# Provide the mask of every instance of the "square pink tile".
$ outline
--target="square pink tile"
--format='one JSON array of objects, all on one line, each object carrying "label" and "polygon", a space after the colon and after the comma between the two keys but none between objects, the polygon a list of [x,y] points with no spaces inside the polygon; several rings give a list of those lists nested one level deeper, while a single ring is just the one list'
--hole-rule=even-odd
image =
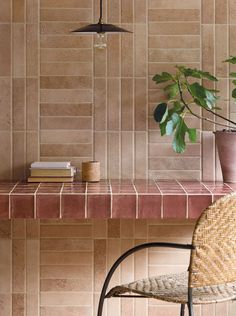
[{"label": "square pink tile", "polygon": [[61,199],[61,208],[62,218],[85,218],[85,195],[83,194],[62,194]]},{"label": "square pink tile", "polygon": [[87,217],[90,218],[100,218],[98,219],[105,218],[110,218],[111,216],[111,195],[105,194],[88,194],[87,197]]},{"label": "square pink tile", "polygon": [[227,185],[222,182],[203,182],[204,185],[209,189],[211,193],[216,195],[220,195],[222,196],[233,192],[233,190]]},{"label": "square pink tile", "polygon": [[10,208],[11,218],[34,218],[34,195],[28,194],[29,195],[19,194],[11,194],[10,197]]},{"label": "square pink tile", "polygon": [[209,206],[212,202],[212,195],[189,195],[188,198],[188,218],[192,219],[196,219],[197,218],[201,215],[203,210]]},{"label": "square pink tile", "polygon": [[186,218],[187,208],[187,199],[186,195],[182,195],[178,194],[180,195],[164,195],[163,198],[163,218],[166,219],[170,218],[175,219],[184,219]]},{"label": "square pink tile", "polygon": [[138,195],[138,218],[149,219],[154,219],[161,218],[161,205],[162,199],[161,195],[152,195],[148,194],[150,195]]},{"label": "square pink tile", "polygon": [[121,194],[115,194],[113,195],[112,196],[112,218],[136,218],[136,195],[131,195],[133,194],[128,195],[124,194],[120,195]]},{"label": "square pink tile", "polygon": [[60,196],[59,194],[55,195],[51,194],[37,194],[36,199],[36,214],[37,218],[59,218],[60,216]]},{"label": "square pink tile", "polygon": [[9,217],[9,195],[7,194],[1,194],[0,197],[0,217],[1,219],[5,218],[3,219],[8,219]]}]

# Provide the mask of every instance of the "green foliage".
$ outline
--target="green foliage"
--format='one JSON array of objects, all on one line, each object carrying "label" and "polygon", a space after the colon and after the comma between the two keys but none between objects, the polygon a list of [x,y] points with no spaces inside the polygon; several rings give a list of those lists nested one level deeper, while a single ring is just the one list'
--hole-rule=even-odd
[{"label": "green foliage", "polygon": [[[167,101],[158,104],[154,112],[154,120],[159,123],[161,135],[173,136],[172,146],[175,152],[180,153],[184,153],[186,146],[186,137],[190,142],[195,143],[197,139],[197,132],[195,128],[189,128],[186,123],[186,117],[193,115],[201,119],[206,119],[193,111],[193,104],[197,105],[202,108],[217,115],[216,110],[222,110],[217,105],[218,95],[217,97],[218,90],[207,88],[209,82],[214,83],[218,81],[216,77],[209,73],[201,70],[189,68],[182,66],[176,66],[176,70],[175,74],[164,72],[154,75],[153,80],[157,84],[166,83],[163,89],[167,97]],[[225,61],[236,65],[236,56],[230,56],[230,58]],[[232,92],[232,97],[236,100],[236,87]],[[236,73],[232,72],[231,77],[236,78]],[[236,79],[231,82],[236,86]],[[193,78],[198,80],[193,83]]]}]

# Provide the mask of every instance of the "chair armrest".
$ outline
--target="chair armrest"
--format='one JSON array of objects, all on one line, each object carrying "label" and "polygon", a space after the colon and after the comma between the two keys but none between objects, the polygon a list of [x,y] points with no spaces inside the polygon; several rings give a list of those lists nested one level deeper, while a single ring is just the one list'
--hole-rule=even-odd
[{"label": "chair armrest", "polygon": [[132,248],[131,248],[121,255],[115,262],[110,269],[108,273],[103,286],[102,293],[103,294],[105,295],[108,285],[112,277],[112,276],[119,265],[129,256],[133,254],[138,251],[149,248],[159,247],[162,248],[166,247],[165,248],[186,249],[191,250],[195,248],[193,245],[189,244],[168,243],[164,242],[149,242],[151,243],[146,243],[138,245]]}]

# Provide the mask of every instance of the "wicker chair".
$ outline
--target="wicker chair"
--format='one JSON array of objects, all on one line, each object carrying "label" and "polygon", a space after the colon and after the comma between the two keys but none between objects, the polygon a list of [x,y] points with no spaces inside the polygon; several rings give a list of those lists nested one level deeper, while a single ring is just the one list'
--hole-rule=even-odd
[{"label": "wicker chair", "polygon": [[[194,316],[193,307],[194,304],[208,304],[232,300],[236,299],[236,194],[234,193],[219,199],[204,211],[197,222],[193,233],[192,244],[188,245],[184,245],[172,243],[163,243],[155,242],[142,244],[130,249],[117,259],[111,268],[105,280],[101,294],[98,309],[98,316],[102,316],[104,298],[118,297],[153,298],[160,300],[181,304],[180,315],[184,316],[185,312],[185,306],[188,305],[189,316]],[[186,273],[164,275],[153,277],[114,287],[107,293],[108,284],[114,272],[121,262],[130,255],[137,251],[151,247],[167,247],[191,250],[189,269]]]}]

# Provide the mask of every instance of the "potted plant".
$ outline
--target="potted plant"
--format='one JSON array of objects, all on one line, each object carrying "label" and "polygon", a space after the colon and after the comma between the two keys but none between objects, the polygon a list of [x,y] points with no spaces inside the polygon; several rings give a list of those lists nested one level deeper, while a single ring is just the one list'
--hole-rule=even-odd
[{"label": "potted plant", "polygon": [[[217,78],[208,72],[203,71],[182,66],[176,66],[176,72],[173,74],[166,72],[154,75],[153,80],[158,84],[164,84],[163,89],[166,95],[166,100],[158,104],[154,112],[154,120],[159,123],[161,135],[172,135],[173,139],[172,146],[174,151],[178,153],[184,153],[186,146],[186,136],[192,143],[196,142],[197,137],[196,128],[189,127],[186,122],[186,116],[189,114],[196,117],[201,120],[207,121],[223,127],[223,130],[214,132],[223,174],[223,180],[227,182],[236,182],[236,123],[228,118],[221,115],[220,109],[217,105],[219,90],[209,89],[209,82],[218,82]],[[195,110],[196,106],[208,112],[221,119],[219,122],[206,117]],[[232,64],[236,64],[236,57],[232,56],[224,62]],[[233,72],[229,74],[233,78],[232,83],[236,86],[236,73]],[[236,87],[232,92],[232,98],[236,101]]]}]

